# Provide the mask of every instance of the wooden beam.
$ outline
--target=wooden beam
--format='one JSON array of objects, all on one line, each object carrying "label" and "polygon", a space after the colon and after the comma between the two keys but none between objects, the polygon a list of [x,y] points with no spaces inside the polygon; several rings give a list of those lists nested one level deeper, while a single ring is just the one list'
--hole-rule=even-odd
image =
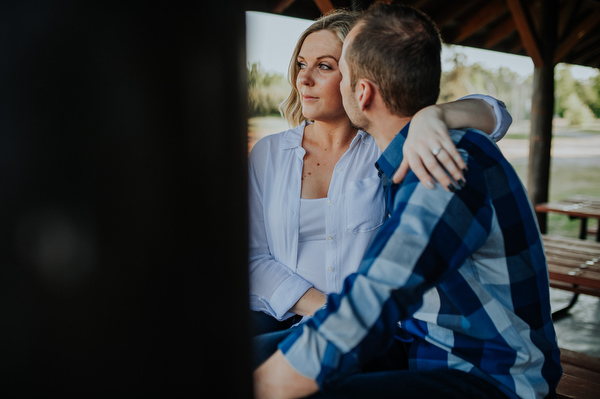
[{"label": "wooden beam", "polygon": [[323,15],[332,10],[335,8],[330,0],[314,0],[315,3]]},{"label": "wooden beam", "polygon": [[272,13],[280,14],[292,4],[296,0],[278,0],[272,9]]},{"label": "wooden beam", "polygon": [[478,31],[499,18],[505,10],[505,5],[504,0],[495,0],[480,8],[473,16],[468,19],[466,23],[460,26],[456,38],[453,40],[457,43],[460,43]]},{"label": "wooden beam", "polygon": [[527,53],[532,59],[535,66],[541,67],[543,64],[543,59],[540,48],[540,43],[538,39],[529,14],[523,6],[522,0],[506,0],[509,8],[511,12],[524,47]]},{"label": "wooden beam", "polygon": [[600,57],[600,48],[597,44],[600,39],[600,37],[595,37],[594,39],[590,39],[586,41],[588,43],[582,43],[583,45],[579,44],[574,52],[569,53],[568,62],[572,64],[581,65],[591,66],[596,68],[600,68],[600,64],[598,60]]},{"label": "wooden beam", "polygon": [[[539,14],[539,32],[544,41],[542,46],[537,46],[541,59],[534,67],[531,121],[527,190],[530,201],[534,206],[540,203],[548,201],[550,174],[552,130],[552,123],[554,107],[554,71],[553,56],[555,51],[557,39],[556,35],[558,19],[558,0],[545,0]],[[537,212],[538,224],[542,232],[546,232],[547,220],[547,214]],[[508,0],[509,3],[521,3],[515,0]]]},{"label": "wooden beam", "polygon": [[564,38],[569,27],[574,25],[576,23],[574,21],[577,16],[577,10],[580,10],[582,0],[570,0],[572,1],[563,2],[559,14],[559,20],[557,32],[557,36],[559,41]]},{"label": "wooden beam", "polygon": [[562,61],[562,60],[574,46],[590,32],[600,21],[600,11],[599,9],[586,17],[578,26],[571,30],[571,32],[559,45],[554,57],[554,65]]},{"label": "wooden beam", "polygon": [[494,46],[498,43],[507,38],[510,34],[516,30],[515,22],[510,15],[509,17],[505,19],[494,27],[488,34],[484,42],[484,46],[487,48],[490,48]]},{"label": "wooden beam", "polygon": [[429,13],[437,25],[440,30],[446,26],[449,23],[457,19],[470,9],[473,6],[479,1],[477,0],[468,0],[457,3],[446,2],[444,7],[437,12],[433,13]]}]

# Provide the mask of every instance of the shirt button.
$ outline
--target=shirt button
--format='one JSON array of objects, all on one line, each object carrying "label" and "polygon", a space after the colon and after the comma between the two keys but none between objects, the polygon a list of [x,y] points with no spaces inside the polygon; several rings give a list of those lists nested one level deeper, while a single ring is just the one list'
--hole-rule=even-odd
[{"label": "shirt button", "polygon": [[333,272],[334,270],[334,268],[332,267],[328,267],[328,271]]},{"label": "shirt button", "polygon": [[333,201],[332,200],[328,200],[328,205],[333,205]]},{"label": "shirt button", "polygon": [[339,173],[340,173],[344,170],[342,168],[338,168],[337,171]]},{"label": "shirt button", "polygon": [[333,235],[332,237],[331,235],[327,237],[327,240],[331,240],[329,241],[333,240]]}]

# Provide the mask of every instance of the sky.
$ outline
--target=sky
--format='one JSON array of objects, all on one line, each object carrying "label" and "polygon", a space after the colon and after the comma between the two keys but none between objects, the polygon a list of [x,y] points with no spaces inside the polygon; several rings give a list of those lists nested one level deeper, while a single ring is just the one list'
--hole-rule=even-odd
[{"label": "sky", "polygon": [[[272,14],[253,12],[246,12],[246,28],[247,32],[246,39],[247,59],[248,63],[260,62],[261,68],[264,72],[278,73],[286,75],[291,56],[300,35],[313,21]],[[442,57],[444,70],[452,70],[452,65],[449,61],[452,51],[466,55],[464,63],[468,65],[478,63],[487,70],[495,71],[502,67],[510,69],[525,78],[533,73],[533,61],[528,57],[508,54],[486,50],[475,49],[462,46],[444,46]],[[579,80],[585,80],[599,73],[598,69],[576,66],[571,66],[571,71],[574,77]]]}]

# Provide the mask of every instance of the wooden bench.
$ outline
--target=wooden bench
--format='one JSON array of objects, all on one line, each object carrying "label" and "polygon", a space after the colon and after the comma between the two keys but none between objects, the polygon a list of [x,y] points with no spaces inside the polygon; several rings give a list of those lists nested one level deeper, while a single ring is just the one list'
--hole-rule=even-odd
[{"label": "wooden bench", "polygon": [[561,362],[563,369],[563,375],[557,387],[557,398],[562,399],[591,399],[600,397],[600,358],[581,353],[570,351],[565,349],[561,349]]},{"label": "wooden bench", "polygon": [[573,298],[566,307],[552,314],[555,319],[564,316],[575,303],[579,294],[586,294],[600,297],[600,243],[584,240],[556,236],[542,235],[547,260],[550,283],[551,287],[574,292]]}]

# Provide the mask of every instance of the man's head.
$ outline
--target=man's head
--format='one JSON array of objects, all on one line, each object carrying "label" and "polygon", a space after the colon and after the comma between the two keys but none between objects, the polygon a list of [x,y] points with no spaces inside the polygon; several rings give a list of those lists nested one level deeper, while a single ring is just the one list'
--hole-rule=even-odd
[{"label": "man's head", "polygon": [[392,5],[377,4],[366,11],[346,38],[340,67],[343,75],[341,86],[345,109],[353,123],[362,128],[368,128],[369,123],[362,114],[359,95],[354,92],[361,89],[361,82],[368,82],[376,88],[390,113],[399,117],[411,117],[422,108],[436,103],[438,97],[441,72],[441,41],[439,33],[435,25],[427,15],[411,7]]}]

